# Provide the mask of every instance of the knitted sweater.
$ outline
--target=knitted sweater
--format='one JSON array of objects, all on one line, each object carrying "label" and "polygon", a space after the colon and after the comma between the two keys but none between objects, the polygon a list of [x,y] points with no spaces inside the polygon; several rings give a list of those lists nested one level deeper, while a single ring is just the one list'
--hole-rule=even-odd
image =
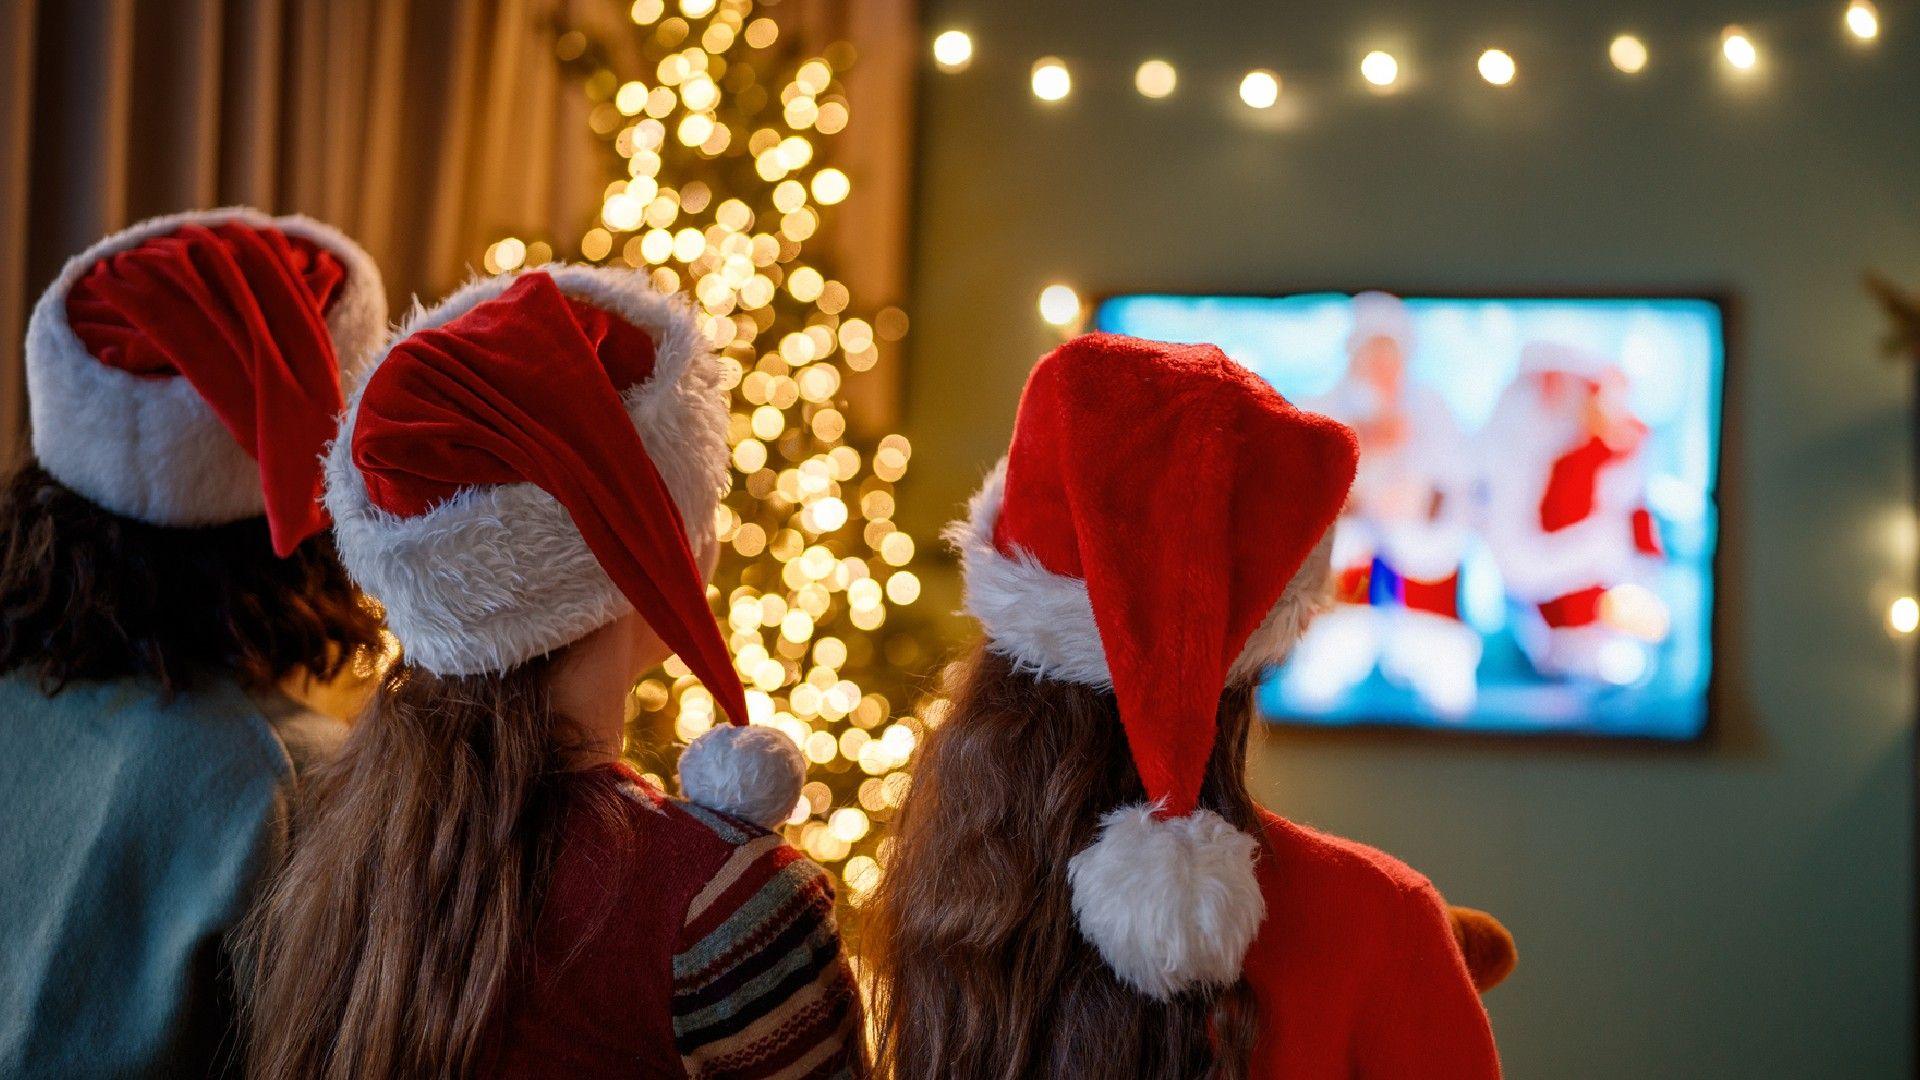
[{"label": "knitted sweater", "polygon": [[1452,932],[1446,906],[1428,879],[1376,849],[1299,826],[1263,811],[1266,846],[1256,869],[1268,912],[1246,962],[1245,974],[1258,1002],[1259,1030],[1251,1075],[1258,1080],[1499,1080],[1500,1068],[1489,1022]]},{"label": "knitted sweater", "polygon": [[296,774],[336,749],[347,728],[272,692],[252,697],[219,678],[165,700],[156,685],[143,680],[77,681],[49,698],[27,673],[0,677],[0,883],[0,1077],[204,1076],[236,1068],[231,984],[223,938],[244,912],[265,872],[277,864],[286,846],[289,801]]},{"label": "knitted sweater", "polygon": [[824,872],[767,830],[664,796],[624,765],[609,765],[570,777],[577,786],[539,921],[532,962],[500,1008],[483,1077],[656,1077],[728,1080],[864,1076],[859,1000],[833,918],[833,892]]}]

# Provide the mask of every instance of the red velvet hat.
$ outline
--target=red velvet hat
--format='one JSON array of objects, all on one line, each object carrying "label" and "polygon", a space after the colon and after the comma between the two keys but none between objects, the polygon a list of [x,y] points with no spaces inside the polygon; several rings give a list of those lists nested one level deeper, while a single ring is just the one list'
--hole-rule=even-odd
[{"label": "red velvet hat", "polygon": [[70,261],[34,307],[27,332],[26,359],[35,456],[54,478],[111,512],[158,525],[215,525],[265,513],[281,555],[327,524],[320,502],[320,457],[342,405],[341,384],[368,356],[386,327],[386,300],[378,269],[363,250],[329,226],[298,216],[273,217],[242,207],[156,218],[108,237]]},{"label": "red velvet hat", "polygon": [[1354,479],[1357,450],[1351,431],[1330,419],[1296,409],[1265,383],[1210,345],[1175,345],[1095,333],[1066,343],[1038,362],[1023,393],[1010,452],[973,501],[970,519],[948,531],[962,558],[968,610],[983,624],[991,647],[1033,674],[1112,690],[1148,800],[1105,815],[1100,838],[1069,867],[1080,928],[1125,981],[1156,998],[1235,978],[1265,910],[1252,872],[1257,842],[1196,803],[1214,740],[1217,705],[1225,687],[1284,657],[1326,595],[1330,528]]},{"label": "red velvet hat", "polygon": [[697,554],[713,545],[715,510],[727,478],[727,399],[716,363],[691,312],[631,270],[558,265],[474,282],[431,310],[419,310],[382,353],[349,407],[327,461],[327,496],[343,561],[359,585],[380,602],[409,662],[444,676],[498,672],[563,647],[635,610],[702,681],[733,723],[704,733],[681,757],[682,790],[696,802],[771,826],[783,822],[797,801],[804,761],[790,738],[772,727],[749,727],[745,694],[708,601]]}]

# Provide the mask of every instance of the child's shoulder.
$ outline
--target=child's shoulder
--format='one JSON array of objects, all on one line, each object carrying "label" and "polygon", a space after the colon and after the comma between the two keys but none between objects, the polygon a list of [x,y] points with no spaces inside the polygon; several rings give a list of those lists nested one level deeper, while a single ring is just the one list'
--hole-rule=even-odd
[{"label": "child's shoulder", "polygon": [[759,885],[776,876],[800,886],[817,881],[830,890],[825,874],[774,830],[667,794],[624,762],[598,772],[600,780],[610,783],[621,811],[615,847],[631,857],[630,871],[647,878],[676,878],[694,893],[725,892],[750,881]]},{"label": "child's shoulder", "polygon": [[1435,902],[1433,886],[1427,877],[1394,856],[1369,845],[1299,824],[1262,809],[1261,814],[1268,856],[1262,878],[1289,894],[1300,895],[1311,904],[1336,903],[1385,913]]}]

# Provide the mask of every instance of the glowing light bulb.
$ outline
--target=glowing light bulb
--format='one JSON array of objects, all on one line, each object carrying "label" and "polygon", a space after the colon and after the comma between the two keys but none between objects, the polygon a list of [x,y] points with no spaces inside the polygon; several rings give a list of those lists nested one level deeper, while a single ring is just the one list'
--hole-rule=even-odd
[{"label": "glowing light bulb", "polygon": [[1633,34],[1620,34],[1613,39],[1609,46],[1608,56],[1615,68],[1625,74],[1637,74],[1646,68],[1649,58],[1648,49],[1644,42]]},{"label": "glowing light bulb", "polygon": [[971,37],[963,31],[955,29],[943,32],[935,37],[932,47],[936,65],[945,72],[960,72],[969,66],[973,57],[973,43]]},{"label": "glowing light bulb", "polygon": [[1734,69],[1741,71],[1749,71],[1756,67],[1759,59],[1758,49],[1752,39],[1743,31],[1737,27],[1729,27],[1722,34],[1722,52],[1725,59]]},{"label": "glowing light bulb", "polygon": [[1399,68],[1396,58],[1386,52],[1377,50],[1367,54],[1361,61],[1360,70],[1364,79],[1373,86],[1383,88],[1393,85],[1398,78]]},{"label": "glowing light bulb", "polygon": [[1031,88],[1035,96],[1046,101],[1057,101],[1066,98],[1071,90],[1071,76],[1063,61],[1053,57],[1046,57],[1036,62],[1031,69]]},{"label": "glowing light bulb", "polygon": [[823,205],[834,205],[844,200],[850,192],[850,182],[845,173],[835,167],[822,170],[813,177],[811,187],[815,198]]},{"label": "glowing light bulb", "polygon": [[1878,37],[1880,30],[1879,16],[1876,6],[1869,0],[1852,0],[1845,12],[1844,21],[1847,30],[1857,39],[1868,42]]},{"label": "glowing light bulb", "polygon": [[1903,636],[1913,634],[1916,629],[1920,629],[1920,602],[1911,596],[1902,596],[1892,602],[1889,608],[1888,617],[1889,628],[1896,634]]},{"label": "glowing light bulb", "polygon": [[1477,65],[1481,77],[1489,84],[1503,87],[1511,84],[1517,73],[1517,66],[1512,56],[1501,49],[1491,48],[1486,50],[1480,55]]},{"label": "glowing light bulb", "polygon": [[1239,94],[1243,102],[1250,107],[1264,110],[1276,104],[1280,93],[1281,85],[1279,77],[1273,72],[1262,69],[1257,69],[1247,73],[1240,83]]},{"label": "glowing light bulb", "polygon": [[1069,326],[1077,320],[1081,311],[1081,300],[1072,288],[1064,284],[1048,285],[1041,293],[1038,302],[1038,310],[1043,320],[1052,325],[1059,327]]},{"label": "glowing light bulb", "polygon": [[1141,64],[1136,71],[1135,78],[1136,88],[1141,95],[1154,99],[1160,99],[1168,96],[1175,90],[1177,82],[1177,73],[1173,65],[1161,59],[1149,59]]}]

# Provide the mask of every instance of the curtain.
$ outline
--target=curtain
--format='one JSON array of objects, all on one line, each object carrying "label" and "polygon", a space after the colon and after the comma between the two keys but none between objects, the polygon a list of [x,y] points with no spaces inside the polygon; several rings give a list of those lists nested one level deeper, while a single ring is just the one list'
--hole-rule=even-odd
[{"label": "curtain", "polygon": [[[429,301],[459,283],[493,240],[507,234],[577,237],[594,216],[608,175],[604,150],[589,129],[586,97],[555,58],[558,35],[582,22],[617,27],[627,12],[621,0],[0,0],[0,459],[21,444],[27,420],[20,346],[29,305],[65,260],[104,234],[157,213],[238,203],[325,219],[361,242],[381,266],[397,313],[415,294]],[[914,60],[912,0],[791,0],[774,14],[801,24],[811,40],[852,39],[863,60],[847,85],[854,117],[839,151],[850,174],[871,173],[841,231],[821,238],[862,306],[899,303],[904,293],[909,104]],[[895,417],[897,375],[855,381],[855,416],[882,425]]]}]

